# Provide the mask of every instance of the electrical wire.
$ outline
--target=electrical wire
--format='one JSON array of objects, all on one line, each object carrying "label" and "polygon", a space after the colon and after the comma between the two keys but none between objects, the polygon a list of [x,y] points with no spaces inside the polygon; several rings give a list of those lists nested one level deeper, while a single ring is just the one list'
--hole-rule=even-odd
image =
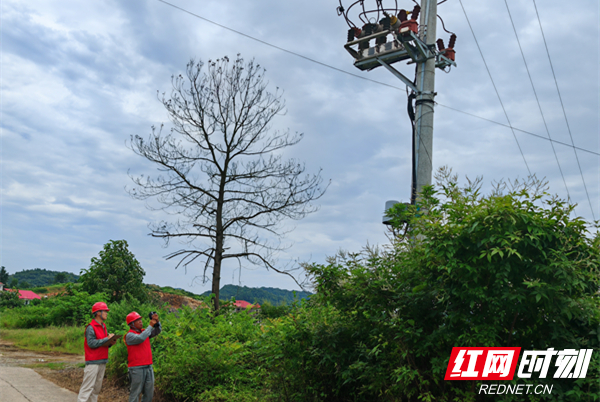
[{"label": "electrical wire", "polygon": [[532,175],[531,170],[530,170],[522,150],[511,123],[498,91],[489,69],[486,62],[480,47],[473,29],[471,25],[465,10],[462,0],[458,0],[463,10],[464,14],[477,46],[487,71],[500,103],[503,110],[506,118],[508,122],[518,147],[528,171],[530,176]]},{"label": "electrical wire", "polygon": [[[504,0],[507,10],[513,29],[525,66],[532,88],[534,94],[537,102],[544,125],[549,139],[551,139],[551,137],[549,129],[536,91],[531,75],[518,35],[511,13],[508,5],[507,0]],[[562,179],[566,189],[569,203],[571,199],[570,194],[565,177],[558,158],[553,142],[550,142]]]},{"label": "electrical wire", "polygon": [[537,6],[535,0],[533,0],[534,7],[542,35],[546,51],[549,61],[552,73],[558,94],[563,113],[572,144],[574,148],[574,151],[586,194],[592,214],[594,220],[596,220],[594,212],[588,190],[586,185],[581,166],[576,149],[575,150],[573,137],[567,117],[564,105],[560,91],[555,73],[551,59],[548,47],[545,36],[543,30]]},{"label": "electrical wire", "polygon": [[[355,74],[349,72],[294,52],[288,50],[243,33],[230,28],[198,15],[181,8],[163,0],[156,0],[198,18],[210,23],[258,42],[271,47],[293,55],[322,66],[347,75],[397,90],[403,91],[406,89],[371,79]],[[552,139],[509,125],[467,112],[442,104],[435,102],[438,106],[479,119],[538,138],[595,155],[600,157],[600,153]]]},{"label": "electrical wire", "polygon": [[324,63],[300,54],[275,45],[244,33],[225,26],[182,8],[163,0],[156,0],[158,1],[205,21],[217,26],[268,46],[293,55],[309,61],[334,70],[351,76],[396,89],[401,90],[401,88],[388,84],[357,75]]},{"label": "electrical wire", "polygon": [[[444,22],[440,15],[437,15],[437,16],[440,20],[442,24],[442,28],[443,28],[445,32],[456,35],[455,33],[447,30],[445,26]],[[438,4],[439,6],[439,3]]]},{"label": "electrical wire", "polygon": [[548,139],[549,138],[528,131],[524,130],[502,123],[486,118],[457,109],[446,105],[441,104],[436,102],[437,105],[450,110],[473,117],[495,124],[501,126],[512,129],[516,131],[536,137],[543,140],[548,141],[585,152],[598,156],[600,156],[600,153],[576,146],[574,147],[571,145],[560,141]]}]

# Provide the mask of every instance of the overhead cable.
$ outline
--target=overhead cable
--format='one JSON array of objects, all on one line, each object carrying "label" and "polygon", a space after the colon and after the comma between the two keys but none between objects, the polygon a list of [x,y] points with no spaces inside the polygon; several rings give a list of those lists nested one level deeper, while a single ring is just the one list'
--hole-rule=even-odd
[{"label": "overhead cable", "polygon": [[586,185],[581,166],[576,149],[575,149],[573,137],[567,117],[564,105],[560,91],[555,73],[551,59],[548,47],[545,36],[543,30],[540,18],[535,0],[533,2],[544,43],[546,52],[548,57],[552,73],[558,94],[563,113],[566,123],[567,127],[573,147],[577,162],[580,172],[584,187],[592,214],[594,220],[596,220],[594,212],[588,190]]},{"label": "overhead cable", "polygon": [[[335,67],[275,45],[220,24],[196,14],[163,0],[156,0],[158,1],[217,26],[276,49],[277,49],[333,70],[357,78],[397,90],[403,91],[406,89],[389,84],[364,77]],[[552,139],[524,130],[518,128],[511,125],[502,123],[467,112],[442,104],[436,102],[436,105],[476,118],[526,134],[536,137],[543,140],[548,141],[595,155],[600,157],[600,153]]]},{"label": "overhead cable", "polygon": [[482,52],[473,29],[467,15],[463,5],[462,0],[458,0],[460,4],[473,36],[478,49],[483,61],[495,91],[505,115],[514,137],[530,176],[532,175],[519,142],[517,138],[507,113],[496,86]]},{"label": "overhead cable", "polygon": [[[542,109],[531,75],[518,35],[507,1],[508,0],[504,0],[507,10],[515,35],[525,66],[538,106],[545,128],[549,139],[551,139],[550,132],[545,118]],[[568,187],[556,152],[553,141],[550,142],[565,188],[566,188],[568,199],[570,201],[571,199]]]}]

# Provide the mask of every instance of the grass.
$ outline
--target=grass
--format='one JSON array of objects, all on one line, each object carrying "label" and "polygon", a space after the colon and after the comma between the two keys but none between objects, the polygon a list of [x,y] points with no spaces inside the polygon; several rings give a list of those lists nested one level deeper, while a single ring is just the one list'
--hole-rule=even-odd
[{"label": "grass", "polygon": [[2,329],[0,332],[0,337],[12,342],[17,346],[21,348],[37,351],[51,351],[81,355],[84,354],[83,340],[84,336],[84,328],[80,327],[58,327],[52,326],[44,328],[18,329]]},{"label": "grass", "polygon": [[31,288],[29,289],[31,290],[35,293],[39,294],[52,293],[60,293],[65,291],[66,289],[66,285],[68,284],[53,284],[55,285],[42,286]]},{"label": "grass", "polygon": [[77,364],[61,362],[50,362],[46,363],[40,363],[25,365],[25,367],[32,368],[47,368],[51,370],[64,370],[70,368],[85,368],[85,363],[77,363]]}]

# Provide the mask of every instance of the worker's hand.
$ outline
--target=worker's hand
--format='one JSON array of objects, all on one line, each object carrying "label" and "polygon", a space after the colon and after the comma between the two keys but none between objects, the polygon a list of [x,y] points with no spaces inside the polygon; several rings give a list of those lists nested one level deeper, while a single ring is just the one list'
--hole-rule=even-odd
[{"label": "worker's hand", "polygon": [[159,319],[158,314],[154,314],[152,317],[152,320],[156,320],[156,322],[159,322]]},{"label": "worker's hand", "polygon": [[158,320],[153,318],[152,321],[151,319],[149,325],[152,327],[157,324]]},{"label": "worker's hand", "polygon": [[109,340],[114,337],[114,333],[112,333],[108,335],[108,338]]}]

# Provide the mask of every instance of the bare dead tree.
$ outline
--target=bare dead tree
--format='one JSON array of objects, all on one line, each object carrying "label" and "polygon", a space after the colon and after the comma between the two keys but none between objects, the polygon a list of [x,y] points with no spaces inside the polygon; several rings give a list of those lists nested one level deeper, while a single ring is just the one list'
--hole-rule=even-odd
[{"label": "bare dead tree", "polygon": [[222,264],[225,259],[236,259],[241,267],[244,262],[260,265],[296,279],[287,269],[274,267],[274,254],[283,248],[281,241],[283,234],[281,222],[286,218],[297,220],[318,209],[313,203],[325,193],[320,172],[313,175],[305,173],[305,165],[293,159],[283,160],[281,151],[300,142],[302,134],[272,130],[271,121],[286,108],[278,88],[274,93],[268,92],[263,69],[253,61],[245,63],[239,55],[232,64],[227,57],[206,63],[191,61],[187,64],[186,76],[173,76],[171,96],[158,95],[167,112],[172,126],[169,133],[163,134],[163,127],[153,127],[148,140],[132,135],[131,148],[135,153],[158,165],[159,175],[155,177],[131,176],[136,186],[128,191],[135,199],[155,198],[161,205],[161,209],[176,217],[173,222],[162,221],[149,224],[151,236],[164,239],[166,248],[172,239],[179,239],[187,247],[166,255],[167,259],[179,258],[178,266],[187,266],[197,260],[203,262],[202,281],[208,281],[207,272],[212,266],[212,291],[215,295],[215,308],[219,309],[219,293]]}]

